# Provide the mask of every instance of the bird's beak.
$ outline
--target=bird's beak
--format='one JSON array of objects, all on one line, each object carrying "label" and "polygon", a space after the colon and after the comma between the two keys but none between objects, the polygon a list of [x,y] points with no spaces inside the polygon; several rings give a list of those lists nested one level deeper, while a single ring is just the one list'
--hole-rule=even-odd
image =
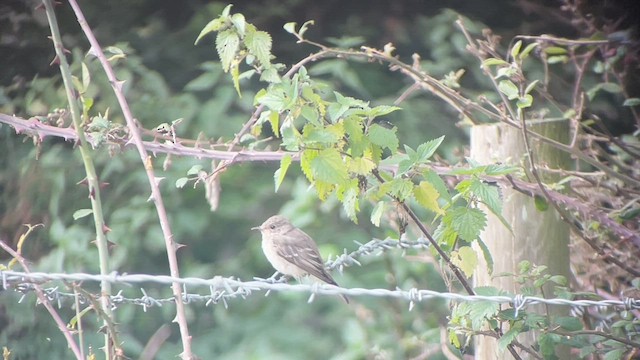
[{"label": "bird's beak", "polygon": [[261,227],[257,226],[259,227],[252,227],[251,230],[261,230]]}]

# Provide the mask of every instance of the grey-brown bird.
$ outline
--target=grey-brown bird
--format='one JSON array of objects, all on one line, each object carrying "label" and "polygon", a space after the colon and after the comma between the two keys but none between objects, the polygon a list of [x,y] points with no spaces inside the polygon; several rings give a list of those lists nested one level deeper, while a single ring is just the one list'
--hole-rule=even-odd
[{"label": "grey-brown bird", "polygon": [[[319,280],[338,287],[338,285],[326,269],[323,261],[316,244],[310,236],[300,229],[296,227],[286,218],[279,215],[275,215],[266,220],[261,226],[252,228],[252,230],[260,230],[262,235],[262,247],[264,254],[273,267],[279,272],[285,275],[292,276],[298,279],[306,275],[310,275]],[[347,296],[341,295],[346,302],[349,303]]]}]

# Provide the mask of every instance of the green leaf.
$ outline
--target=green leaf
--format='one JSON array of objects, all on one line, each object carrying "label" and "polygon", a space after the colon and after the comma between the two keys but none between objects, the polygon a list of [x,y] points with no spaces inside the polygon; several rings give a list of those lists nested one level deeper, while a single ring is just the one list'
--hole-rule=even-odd
[{"label": "green leaf", "polygon": [[428,141],[418,146],[416,150],[416,154],[417,156],[418,162],[425,162],[430,159],[444,140],[445,136],[444,135],[438,138]]},{"label": "green leaf", "polygon": [[334,184],[340,184],[347,180],[348,176],[347,169],[340,153],[335,148],[328,148],[320,151],[316,157],[311,162],[311,168],[314,178],[327,183]]},{"label": "green leaf", "polygon": [[619,348],[607,352],[604,356],[603,360],[618,360],[623,359],[624,356],[627,351],[625,348]]},{"label": "green leaf", "polygon": [[318,127],[312,124],[306,124],[303,129],[303,139],[306,145],[317,144],[317,143],[329,145],[334,144],[341,138],[334,132],[326,128]]},{"label": "green leaf", "polygon": [[216,32],[223,28],[225,26],[225,22],[224,19],[218,18],[216,18],[208,23],[201,31],[194,43],[194,45],[198,45],[197,44],[201,39],[203,37],[208,34],[212,32]]},{"label": "green leaf", "polygon": [[484,172],[486,175],[493,176],[500,176],[504,175],[511,174],[518,171],[519,167],[514,166],[510,165],[500,164],[492,164],[485,167],[484,168]]},{"label": "green leaf", "polygon": [[365,157],[357,157],[351,158],[348,162],[348,167],[350,172],[360,175],[369,175],[376,166],[374,162],[370,159]]},{"label": "green leaf", "polygon": [[623,106],[636,106],[640,105],[640,98],[629,98],[624,101]]},{"label": "green leaf", "polygon": [[482,66],[488,67],[489,66],[496,66],[494,65],[501,66],[509,66],[509,63],[501,59],[495,58],[488,58],[482,62]]},{"label": "green leaf", "polygon": [[438,202],[440,195],[433,185],[427,181],[423,181],[414,187],[414,196],[417,202],[421,205],[427,209],[432,211],[439,215],[444,215],[445,213],[443,209],[440,206]]},{"label": "green leaf", "polygon": [[396,152],[399,145],[399,141],[396,134],[397,129],[394,126],[391,130],[377,124],[374,124],[369,127],[367,135],[370,141],[374,144],[379,146],[383,148],[387,148],[393,152]]},{"label": "green leaf", "polygon": [[279,125],[280,115],[278,112],[274,111],[270,111],[270,113],[268,117],[268,120],[271,126],[273,132],[276,137],[280,137],[280,132]]},{"label": "green leaf", "polygon": [[228,29],[223,31],[219,32],[216,38],[216,49],[218,53],[224,71],[228,73],[231,68],[231,66],[239,49],[240,41],[238,34],[232,29]]},{"label": "green leaf", "polygon": [[187,172],[187,175],[197,175],[202,169],[203,168],[202,165],[198,164],[195,164],[197,165],[193,165]]},{"label": "green leaf", "polygon": [[531,43],[525,47],[525,48],[520,54],[520,59],[524,60],[525,59],[527,58],[530,52],[534,49],[539,46],[539,43],[535,42],[533,43]]},{"label": "green leaf", "polygon": [[274,174],[275,188],[275,192],[277,192],[285,177],[287,171],[292,161],[291,155],[287,154],[285,155],[284,155],[280,162],[280,168],[276,170]]},{"label": "green leaf", "polygon": [[380,225],[381,218],[384,213],[385,207],[385,202],[383,201],[379,201],[375,206],[371,214],[371,223],[377,227],[381,226]]},{"label": "green leaf", "polygon": [[529,94],[535,87],[539,82],[539,80],[534,80],[536,81],[531,82],[526,88],[524,92],[525,94]]},{"label": "green leaf", "polygon": [[79,209],[73,213],[73,219],[76,220],[87,216],[92,214],[94,210],[90,209]]},{"label": "green leaf", "polygon": [[517,337],[521,332],[521,328],[519,327],[512,327],[502,336],[500,338],[497,343],[499,352],[503,353],[506,349],[513,341],[517,339]]},{"label": "green leaf", "polygon": [[373,118],[386,115],[401,109],[402,108],[394,106],[380,105],[382,106],[377,106],[370,110],[368,114],[370,118]]},{"label": "green leaf", "polygon": [[477,267],[478,261],[476,252],[469,246],[462,246],[458,250],[451,252],[451,259],[452,263],[461,269],[465,274],[468,278],[472,276],[474,271]]},{"label": "green leaf", "polygon": [[549,207],[549,204],[544,196],[536,195],[534,197],[534,203],[537,210],[541,212],[547,211]]},{"label": "green leaf", "polygon": [[518,40],[511,49],[510,54],[513,60],[517,58],[520,51],[522,45],[522,41],[520,40]]},{"label": "green leaf", "polygon": [[479,237],[476,241],[482,251],[483,256],[485,261],[487,265],[487,269],[490,276],[493,272],[493,270],[494,262],[491,253],[488,248],[486,244]]},{"label": "green leaf", "polygon": [[232,15],[230,19],[235,28],[236,28],[237,32],[240,36],[240,37],[244,37],[245,35],[246,26],[247,24],[244,15],[239,13],[237,13]]},{"label": "green leaf", "polygon": [[358,186],[356,181],[354,184],[347,189],[344,193],[342,203],[346,214],[353,222],[357,224],[357,216],[356,216],[360,209],[359,206],[359,201],[358,197],[359,191]]},{"label": "green leaf", "polygon": [[509,100],[513,100],[518,98],[519,97],[519,93],[518,88],[511,80],[501,80],[498,85],[499,91],[501,92],[507,96]]},{"label": "green leaf", "polygon": [[554,321],[555,325],[559,326],[563,329],[569,331],[576,331],[583,330],[583,325],[580,319],[573,317],[565,316],[567,317],[559,317],[554,319]]},{"label": "green leaf", "polygon": [[446,185],[442,179],[434,170],[428,169],[422,173],[423,178],[434,186],[442,198],[446,200],[447,202],[451,200],[451,196],[449,193]]},{"label": "green leaf", "polygon": [[287,32],[292,34],[296,34],[296,28],[295,30],[297,23],[295,22],[287,22],[283,27]]},{"label": "green leaf", "polygon": [[249,52],[255,56],[263,67],[267,67],[270,65],[271,57],[272,39],[270,34],[264,31],[249,31],[244,39],[244,43]]},{"label": "green leaf", "polygon": [[523,109],[526,108],[531,107],[531,106],[533,102],[533,97],[529,94],[525,94],[525,95],[519,98],[516,104],[519,109]]},{"label": "green leaf", "polygon": [[498,313],[499,309],[499,304],[495,302],[489,301],[478,301],[476,302],[470,303],[470,310],[469,315],[472,325],[473,330],[481,330],[486,320],[486,319],[494,317]]},{"label": "green leaf", "polygon": [[310,25],[314,25],[315,24],[314,20],[310,20],[303,23],[303,24],[300,29],[298,33],[301,37],[302,37],[307,30]]},{"label": "green leaf", "polygon": [[187,183],[189,179],[186,177],[182,177],[178,179],[177,179],[175,183],[176,188],[183,188]]},{"label": "green leaf", "polygon": [[386,182],[380,186],[380,191],[384,193],[388,194],[397,198],[401,201],[405,200],[411,196],[413,192],[413,183],[411,180],[402,178],[397,178]]},{"label": "green leaf", "polygon": [[478,238],[479,235],[486,225],[486,215],[480,210],[476,208],[457,207],[448,211],[444,218],[450,217],[451,225],[453,229],[457,232],[461,239],[470,242]]},{"label": "green leaf", "polygon": [[311,165],[311,162],[318,156],[319,150],[307,149],[302,152],[300,159],[300,163],[301,169],[307,178],[309,182],[314,182],[314,177]]},{"label": "green leaf", "polygon": [[544,52],[549,55],[563,55],[568,53],[567,49],[561,47],[552,46],[544,48]]}]

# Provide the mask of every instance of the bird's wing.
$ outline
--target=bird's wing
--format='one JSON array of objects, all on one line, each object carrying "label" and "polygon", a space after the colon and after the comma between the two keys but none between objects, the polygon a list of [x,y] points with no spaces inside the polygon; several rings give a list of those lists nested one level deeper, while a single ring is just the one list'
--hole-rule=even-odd
[{"label": "bird's wing", "polygon": [[327,283],[338,286],[337,284],[326,270],[324,266],[324,263],[312,238],[300,229],[294,228],[282,236],[282,240],[276,244],[276,251],[281,257],[310,274]]}]

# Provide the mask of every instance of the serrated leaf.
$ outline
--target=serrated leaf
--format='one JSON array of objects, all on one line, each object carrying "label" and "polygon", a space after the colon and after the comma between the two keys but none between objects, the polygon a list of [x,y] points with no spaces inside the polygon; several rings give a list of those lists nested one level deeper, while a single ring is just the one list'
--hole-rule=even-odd
[{"label": "serrated leaf", "polygon": [[434,170],[428,169],[422,173],[423,178],[427,181],[433,185],[443,199],[450,202],[451,197],[449,193],[446,185],[442,179]]},{"label": "serrated leaf", "polygon": [[285,177],[287,171],[292,161],[291,155],[287,154],[285,155],[284,155],[280,162],[280,167],[276,171],[274,174],[275,190],[275,192],[277,192]]},{"label": "serrated leaf", "polygon": [[335,185],[333,184],[318,180],[316,180],[313,184],[316,190],[317,195],[320,200],[325,201],[335,188]]},{"label": "serrated leaf", "polygon": [[387,194],[397,198],[401,201],[405,200],[411,196],[413,192],[413,183],[410,179],[397,178],[386,182],[380,186],[380,191]]},{"label": "serrated leaf", "polygon": [[399,145],[399,141],[396,134],[397,129],[394,126],[391,130],[377,124],[374,124],[369,127],[367,134],[370,141],[374,144],[379,146],[383,148],[387,148],[395,153]]},{"label": "serrated leaf", "polygon": [[486,205],[489,210],[497,217],[507,229],[511,230],[510,224],[504,218],[502,214],[502,201],[497,187],[488,184],[476,178],[471,181],[469,190],[475,195],[476,195],[481,202]]},{"label": "serrated leaf", "polygon": [[350,186],[344,193],[342,203],[346,214],[353,222],[357,224],[357,214],[360,210],[359,206],[359,202],[358,195],[359,191],[357,183],[355,183],[354,186]]},{"label": "serrated leaf", "polygon": [[243,97],[242,96],[239,84],[239,65],[237,61],[233,61],[233,63],[231,67],[231,74],[233,83],[239,97]]},{"label": "serrated leaf", "polygon": [[332,184],[340,184],[347,180],[348,175],[345,164],[339,152],[335,149],[329,148],[320,151],[316,157],[311,162],[311,168],[314,179],[315,179]]},{"label": "serrated leaf", "polygon": [[470,303],[470,308],[469,315],[472,325],[473,330],[481,330],[486,320],[486,319],[494,317],[498,313],[499,309],[499,304],[495,302],[489,301],[478,301],[476,302]]},{"label": "serrated leaf", "polygon": [[444,135],[438,138],[428,141],[418,146],[416,150],[416,154],[418,162],[424,162],[431,158],[443,141],[445,137]]},{"label": "serrated leaf", "polygon": [[498,87],[499,91],[506,95],[509,100],[513,100],[518,98],[519,97],[519,93],[518,88],[511,80],[501,80],[498,85]]},{"label": "serrated leaf", "polygon": [[279,125],[280,115],[278,112],[274,111],[270,111],[270,113],[268,117],[268,120],[271,126],[273,132],[276,137],[280,137],[280,132]]},{"label": "serrated leaf", "polygon": [[87,216],[92,214],[94,210],[90,209],[79,209],[73,213],[73,219],[76,220]]},{"label": "serrated leaf", "polygon": [[304,142],[308,145],[316,143],[327,144],[327,145],[336,143],[340,138],[333,132],[328,130],[327,128],[318,127],[312,124],[306,124],[303,129],[303,138]]},{"label": "serrated leaf", "polygon": [[467,242],[471,242],[477,238],[486,225],[486,215],[480,210],[476,208],[457,207],[448,211],[445,217],[451,216],[451,226],[458,234],[461,239]]},{"label": "serrated leaf", "polygon": [[349,171],[356,174],[361,175],[369,175],[376,166],[374,162],[370,159],[361,157],[357,157],[355,158],[351,158],[348,163]]},{"label": "serrated leaf", "polygon": [[371,223],[377,227],[381,226],[380,225],[381,218],[384,213],[385,207],[385,202],[383,201],[379,201],[375,206],[373,210],[372,211],[370,221],[371,219]]},{"label": "serrated leaf", "polygon": [[311,162],[318,156],[319,150],[307,149],[302,152],[300,159],[300,163],[301,169],[309,181],[312,182],[314,181],[314,177],[311,166]]},{"label": "serrated leaf", "polygon": [[187,183],[189,179],[186,177],[182,177],[178,179],[177,179],[175,183],[176,188],[183,188]]},{"label": "serrated leaf", "polygon": [[270,65],[271,57],[272,39],[269,33],[262,31],[249,31],[244,39],[244,43],[249,52],[255,56],[263,67],[267,67]]},{"label": "serrated leaf", "polygon": [[451,252],[451,259],[452,263],[462,270],[469,279],[472,275],[477,266],[478,261],[476,252],[469,246],[461,246],[458,250]]},{"label": "serrated leaf", "polygon": [[499,350],[502,354],[506,349],[513,341],[517,339],[517,336],[520,334],[521,330],[519,327],[512,327],[502,336],[500,338],[497,343],[498,347],[498,352]]},{"label": "serrated leaf", "polygon": [[229,29],[219,32],[216,38],[216,49],[218,53],[224,71],[228,73],[231,68],[240,44],[240,39],[237,33],[232,29]]},{"label": "serrated leaf", "polygon": [[520,168],[515,166],[502,164],[492,164],[484,167],[484,172],[486,175],[493,176],[500,176],[504,175],[511,174],[518,171]]},{"label": "serrated leaf", "polygon": [[414,196],[417,202],[424,207],[429,210],[439,215],[444,215],[445,213],[443,209],[440,206],[438,202],[440,195],[433,185],[427,181],[423,181],[414,187]]},{"label": "serrated leaf", "polygon": [[236,13],[231,16],[230,19],[235,28],[236,28],[237,32],[240,36],[240,37],[244,37],[245,36],[246,26],[247,24],[244,15],[240,13]]},{"label": "serrated leaf", "polygon": [[377,106],[370,110],[368,116],[369,114],[369,117],[373,118],[386,115],[401,109],[401,108],[396,106],[380,105],[382,106]]}]

